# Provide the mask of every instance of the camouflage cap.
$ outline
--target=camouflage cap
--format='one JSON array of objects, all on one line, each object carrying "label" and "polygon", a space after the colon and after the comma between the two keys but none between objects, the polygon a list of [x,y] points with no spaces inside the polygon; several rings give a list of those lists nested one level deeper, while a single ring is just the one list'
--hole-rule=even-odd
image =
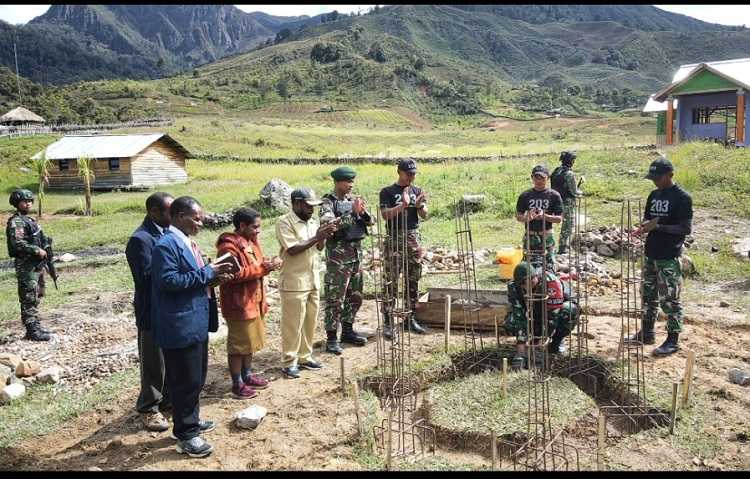
[{"label": "camouflage cap", "polygon": [[9,198],[9,203],[14,207],[16,207],[20,201],[34,201],[33,193],[27,189],[15,189],[11,194]]},{"label": "camouflage cap", "polygon": [[522,284],[527,278],[530,273],[534,276],[539,276],[541,273],[539,269],[533,266],[527,262],[520,262],[515,268],[513,274],[513,281],[518,285]]},{"label": "camouflage cap", "polygon": [[351,180],[356,177],[356,171],[348,166],[344,166],[337,168],[330,173],[334,181]]}]

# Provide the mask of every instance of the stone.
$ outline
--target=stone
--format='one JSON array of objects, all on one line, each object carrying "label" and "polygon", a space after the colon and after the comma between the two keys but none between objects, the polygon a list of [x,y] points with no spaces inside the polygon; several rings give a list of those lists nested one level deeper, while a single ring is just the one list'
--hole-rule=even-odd
[{"label": "stone", "polygon": [[10,367],[11,369],[15,370],[22,360],[20,356],[10,353],[0,353],[0,364]]},{"label": "stone", "polygon": [[26,391],[26,388],[23,384],[17,383],[5,386],[0,393],[0,404],[7,404],[14,400],[18,399],[24,395]]},{"label": "stone", "polygon": [[38,361],[29,360],[27,361],[22,361],[15,370],[16,376],[21,378],[25,377],[29,377],[39,373],[41,370],[41,365]]},{"label": "stone", "polygon": [[720,307],[729,307],[730,305],[731,304],[725,301],[720,301],[719,304]]},{"label": "stone", "polygon": [[70,253],[66,253],[56,258],[55,257],[55,262],[59,262],[66,263],[74,261],[79,258],[78,257]]},{"label": "stone", "polygon": [[750,374],[737,368],[732,368],[728,370],[728,378],[730,382],[743,386],[747,386],[750,385]]},{"label": "stone", "polygon": [[612,250],[608,245],[604,244],[600,244],[597,248],[596,250],[599,255],[607,257],[612,257],[614,256],[614,252]]},{"label": "stone", "polygon": [[732,247],[734,254],[743,259],[747,259],[750,258],[750,237],[746,237],[744,238],[738,239],[732,242]]},{"label": "stone", "polygon": [[10,367],[5,365],[0,365],[0,387],[4,387],[5,385],[9,384],[13,373]]},{"label": "stone", "polygon": [[238,428],[247,429],[255,429],[260,424],[267,413],[267,409],[258,405],[253,405],[235,414],[235,424]]},{"label": "stone", "polygon": [[683,276],[690,277],[694,276],[698,273],[695,265],[691,257],[685,254],[683,254],[679,259],[681,265]]},{"label": "stone", "polygon": [[54,384],[58,383],[62,374],[62,369],[57,366],[53,366],[42,371],[37,374],[36,379],[39,383],[48,384]]},{"label": "stone", "polygon": [[102,472],[102,469],[98,467],[94,466],[92,466],[88,468],[87,471],[92,472]]},{"label": "stone", "polygon": [[714,253],[718,252],[719,250],[720,249],[716,246],[711,246],[711,252]]},{"label": "stone", "polygon": [[261,200],[268,206],[281,211],[289,211],[291,208],[291,201],[290,197],[292,189],[287,183],[282,180],[277,178],[273,178],[264,186],[259,195]]}]

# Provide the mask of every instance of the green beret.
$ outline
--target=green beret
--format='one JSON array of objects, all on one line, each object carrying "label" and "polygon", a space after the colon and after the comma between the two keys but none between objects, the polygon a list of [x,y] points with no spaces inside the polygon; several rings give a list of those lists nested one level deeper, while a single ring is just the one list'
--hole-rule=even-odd
[{"label": "green beret", "polygon": [[356,177],[356,172],[351,167],[347,166],[342,166],[332,171],[331,175],[334,181],[351,180]]}]

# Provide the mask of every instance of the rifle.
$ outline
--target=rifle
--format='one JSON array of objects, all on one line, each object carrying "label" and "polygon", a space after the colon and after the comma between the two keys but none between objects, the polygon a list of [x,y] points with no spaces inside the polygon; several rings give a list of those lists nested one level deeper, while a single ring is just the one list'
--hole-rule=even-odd
[{"label": "rifle", "polygon": [[42,259],[42,263],[43,267],[48,273],[52,279],[55,286],[56,290],[59,290],[57,282],[58,276],[53,260],[54,260],[54,253],[52,247],[52,238],[45,237],[43,248],[47,254],[46,258]]}]

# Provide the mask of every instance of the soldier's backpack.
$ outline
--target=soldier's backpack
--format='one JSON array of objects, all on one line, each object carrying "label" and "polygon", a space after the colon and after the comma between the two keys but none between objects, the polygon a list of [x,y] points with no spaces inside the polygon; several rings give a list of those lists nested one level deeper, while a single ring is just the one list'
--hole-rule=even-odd
[{"label": "soldier's backpack", "polygon": [[552,173],[550,177],[551,183],[551,187],[560,194],[563,199],[564,199],[570,196],[565,186],[565,175],[568,169],[562,166],[558,166]]}]

